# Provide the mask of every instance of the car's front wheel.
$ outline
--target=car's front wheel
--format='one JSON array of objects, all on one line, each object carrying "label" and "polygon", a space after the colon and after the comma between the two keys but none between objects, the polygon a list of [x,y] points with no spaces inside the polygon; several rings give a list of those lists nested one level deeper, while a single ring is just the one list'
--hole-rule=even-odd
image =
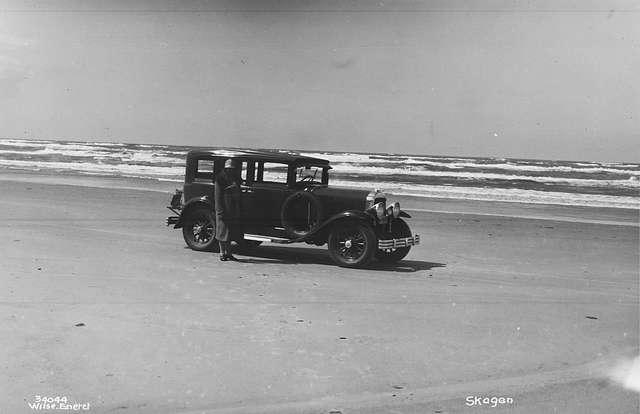
[{"label": "car's front wheel", "polygon": [[198,207],[188,212],[184,220],[183,229],[183,236],[186,243],[191,249],[198,251],[219,251],[219,246],[215,234],[215,220],[210,209],[203,207]]},{"label": "car's front wheel", "polygon": [[[404,247],[381,249],[376,251],[376,257],[380,262],[387,263],[394,263],[403,259],[409,252],[411,248],[409,245]],[[406,222],[399,218],[395,218],[391,224],[391,231],[383,234],[380,238],[383,239],[398,239],[410,237],[412,236],[411,230]]]},{"label": "car's front wheel", "polygon": [[362,267],[369,263],[373,257],[377,246],[377,240],[374,232],[370,227],[365,224],[356,222],[343,222],[334,226],[328,238],[328,248],[331,259],[340,266],[347,267]]}]

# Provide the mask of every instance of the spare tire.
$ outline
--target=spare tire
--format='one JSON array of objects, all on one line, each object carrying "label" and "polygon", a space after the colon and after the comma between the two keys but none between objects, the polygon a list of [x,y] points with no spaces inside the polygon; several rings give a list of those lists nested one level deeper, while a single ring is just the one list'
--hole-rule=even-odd
[{"label": "spare tire", "polygon": [[300,191],[293,194],[286,199],[282,205],[281,216],[282,225],[288,234],[294,238],[300,238],[305,236],[315,230],[321,223],[323,213],[321,204],[317,197],[311,193],[306,191]]}]

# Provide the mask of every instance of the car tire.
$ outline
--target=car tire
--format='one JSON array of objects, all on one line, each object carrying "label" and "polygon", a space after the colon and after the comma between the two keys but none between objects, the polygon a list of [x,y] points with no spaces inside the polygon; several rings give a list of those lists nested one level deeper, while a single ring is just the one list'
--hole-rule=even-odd
[{"label": "car tire", "polygon": [[215,220],[211,210],[206,207],[197,207],[187,212],[182,229],[184,239],[188,247],[197,251],[219,251],[219,245],[215,235]]},{"label": "car tire", "polygon": [[366,224],[353,221],[341,222],[333,226],[328,238],[328,249],[331,259],[340,266],[345,267],[362,267],[367,265],[372,259],[377,248],[377,239],[373,230]]},{"label": "car tire", "polygon": [[283,202],[281,212],[281,221],[285,230],[291,237],[295,239],[304,237],[315,230],[321,223],[323,212],[321,203],[316,196],[309,192],[305,191],[298,191],[290,196]]},{"label": "car tire", "polygon": [[[406,257],[412,246],[407,246],[403,247],[388,249],[377,249],[375,255],[378,260],[383,263],[396,263]],[[379,239],[394,239],[410,237],[412,236],[411,230],[406,222],[399,218],[395,218],[391,224],[391,232],[387,232],[381,235]]]}]

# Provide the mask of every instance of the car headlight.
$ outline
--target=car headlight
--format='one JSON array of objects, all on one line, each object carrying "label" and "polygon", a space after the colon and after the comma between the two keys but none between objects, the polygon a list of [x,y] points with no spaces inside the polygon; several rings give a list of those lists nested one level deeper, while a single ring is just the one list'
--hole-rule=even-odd
[{"label": "car headlight", "polygon": [[381,202],[376,204],[372,207],[375,209],[376,215],[378,218],[379,219],[383,219],[385,216],[385,207],[384,203]]},{"label": "car headlight", "polygon": [[392,213],[394,218],[396,218],[399,216],[401,209],[400,211],[400,206],[399,202],[394,202],[392,206]]},{"label": "car headlight", "polygon": [[393,216],[393,205],[392,205],[386,208],[386,215],[389,216]]},{"label": "car headlight", "polygon": [[378,189],[375,189],[375,190],[369,193],[366,198],[366,201],[368,208],[373,208],[376,203],[383,202],[385,203],[385,209],[386,207],[386,201],[387,197],[385,193]]}]

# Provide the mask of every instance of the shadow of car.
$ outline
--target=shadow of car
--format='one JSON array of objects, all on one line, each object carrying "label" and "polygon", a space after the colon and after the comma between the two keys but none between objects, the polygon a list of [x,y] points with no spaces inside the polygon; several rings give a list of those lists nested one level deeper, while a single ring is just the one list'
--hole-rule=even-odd
[{"label": "shadow of car", "polygon": [[[311,247],[283,247],[275,245],[273,246],[261,246],[260,248],[244,249],[237,248],[236,251],[244,256],[241,261],[246,263],[263,264],[302,264],[335,265],[325,250]],[[396,263],[372,263],[363,269],[368,270],[407,273],[433,269],[447,266],[443,263],[422,261],[418,260],[404,260]]]}]

